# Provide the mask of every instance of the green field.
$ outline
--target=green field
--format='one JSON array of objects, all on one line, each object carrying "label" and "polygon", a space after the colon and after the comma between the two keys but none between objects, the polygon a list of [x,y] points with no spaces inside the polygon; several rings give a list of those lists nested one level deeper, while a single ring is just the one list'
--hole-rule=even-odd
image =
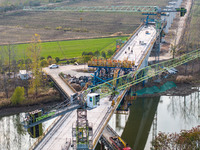
[{"label": "green field", "polygon": [[[41,56],[45,57],[45,58],[50,55],[53,58],[58,57],[62,59],[63,58],[69,58],[78,57],[82,55],[82,52],[95,52],[96,50],[108,52],[106,51],[111,50],[115,50],[116,44],[116,40],[119,39],[126,40],[127,37],[115,37],[113,38],[102,38],[94,39],[76,40],[65,41],[51,42],[47,42],[41,43]],[[14,46],[17,51],[17,58],[20,59],[24,57],[24,53],[27,49],[29,45],[30,44],[19,44]]]}]

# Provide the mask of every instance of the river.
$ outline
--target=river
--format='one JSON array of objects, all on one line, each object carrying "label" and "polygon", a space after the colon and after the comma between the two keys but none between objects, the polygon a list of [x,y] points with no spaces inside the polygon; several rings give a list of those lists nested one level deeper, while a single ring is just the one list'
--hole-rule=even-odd
[{"label": "river", "polygon": [[[33,144],[37,139],[35,138],[31,138],[31,136],[29,134],[21,124],[22,121],[25,115],[25,113],[22,113],[18,114],[9,116],[5,116],[0,118],[0,150],[28,150]],[[44,123],[43,122],[42,128],[44,132],[51,124],[52,124],[55,119],[52,119],[48,121]]]},{"label": "river", "polygon": [[200,124],[200,92],[196,92],[186,96],[172,96],[150,97],[140,97],[133,101],[131,106],[129,107],[129,111],[127,115],[121,114],[115,114],[110,121],[109,124],[126,142],[131,147],[135,150],[150,150],[151,146],[151,141],[159,131],[167,133],[178,132],[182,130],[187,130]]},{"label": "river", "polygon": [[[131,105],[127,114],[114,114],[109,124],[134,150],[150,150],[152,137],[153,137],[160,131],[167,133],[175,132],[179,132],[184,129],[190,129],[200,124],[200,92],[196,92],[186,96],[172,96],[150,97],[140,97],[135,100],[133,100]],[[36,140],[35,138],[31,138],[29,134],[25,131],[23,127],[20,123],[24,117],[25,113],[21,113],[16,115],[6,116],[0,118],[0,150],[25,150],[29,149]],[[54,120],[53,119],[42,124],[44,132],[48,127]]]}]

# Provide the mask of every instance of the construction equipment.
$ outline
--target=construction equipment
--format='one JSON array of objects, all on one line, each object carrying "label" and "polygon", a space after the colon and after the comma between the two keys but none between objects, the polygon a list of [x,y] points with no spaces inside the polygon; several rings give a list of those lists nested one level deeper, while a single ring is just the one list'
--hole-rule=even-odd
[{"label": "construction equipment", "polygon": [[117,150],[131,150],[131,148],[127,146],[127,144],[118,136],[116,137],[112,137],[108,138],[112,141],[112,143]]}]

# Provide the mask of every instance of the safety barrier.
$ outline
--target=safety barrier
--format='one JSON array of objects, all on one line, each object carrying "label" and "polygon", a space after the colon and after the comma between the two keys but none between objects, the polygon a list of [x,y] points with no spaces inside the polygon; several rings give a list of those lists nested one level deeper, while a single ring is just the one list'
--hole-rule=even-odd
[{"label": "safety barrier", "polygon": [[[96,145],[100,138],[102,134],[104,129],[107,125],[114,112],[118,106],[125,95],[127,91],[125,90],[123,91],[122,92],[122,93],[117,97],[115,101],[116,101],[114,106],[111,111],[109,109],[106,116],[105,114],[106,118],[107,119],[103,119],[103,120],[98,127],[99,128],[98,133],[97,135],[97,131],[96,129],[96,134],[93,135],[96,135],[93,143],[93,150],[96,146]],[[103,125],[101,128],[100,126],[103,124]]]},{"label": "safety barrier", "polygon": [[140,24],[140,25],[132,34],[127,40],[124,44],[122,44],[118,50],[111,56],[111,59],[114,59],[115,56],[120,54],[118,52],[122,53],[123,52],[122,49],[123,49],[125,44],[127,44],[127,41],[128,43],[130,39],[134,37],[134,33],[135,35],[137,31],[137,33],[140,31],[143,24],[144,23]]}]

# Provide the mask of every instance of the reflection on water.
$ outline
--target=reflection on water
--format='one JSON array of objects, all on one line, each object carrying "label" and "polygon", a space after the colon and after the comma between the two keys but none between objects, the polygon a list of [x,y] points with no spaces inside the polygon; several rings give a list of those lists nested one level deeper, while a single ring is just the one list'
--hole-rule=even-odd
[{"label": "reflection on water", "polygon": [[[200,124],[200,96],[198,91],[187,96],[165,96],[157,97],[149,98],[151,97],[138,98],[134,101],[130,108],[128,115],[120,115],[118,114],[113,116],[113,117],[109,123],[112,128],[120,135],[121,135],[124,140],[128,143],[131,148],[138,150],[149,150],[151,147],[152,136],[156,135],[159,131],[168,133],[175,132],[179,132],[184,129],[189,129]],[[157,119],[155,119],[155,114],[157,114]]]},{"label": "reflection on water", "polygon": [[[21,113],[16,115],[8,116],[0,118],[0,150],[28,150],[37,139],[31,138],[27,131],[24,128],[21,124],[21,122],[23,119],[25,115],[25,113]],[[43,123],[43,129],[46,130],[46,128],[55,120],[53,119],[45,123]]]},{"label": "reflection on water", "polygon": [[[129,113],[127,115],[121,114],[115,114],[110,121],[109,124],[133,149],[140,150],[144,149],[149,150],[151,146],[152,135],[154,135],[160,131],[168,133],[173,132],[179,132],[183,129],[189,129],[200,124],[200,92],[196,92],[187,96],[167,96],[155,97],[151,98],[149,97],[139,98],[135,99],[129,109]],[[27,150],[37,140],[30,137],[30,136],[24,129],[20,124],[25,114],[21,113],[16,115],[8,116],[0,118],[0,150]],[[43,123],[43,130],[45,131],[48,126],[55,120],[51,119],[50,121]],[[155,119],[155,115],[157,112],[157,122]]]}]

